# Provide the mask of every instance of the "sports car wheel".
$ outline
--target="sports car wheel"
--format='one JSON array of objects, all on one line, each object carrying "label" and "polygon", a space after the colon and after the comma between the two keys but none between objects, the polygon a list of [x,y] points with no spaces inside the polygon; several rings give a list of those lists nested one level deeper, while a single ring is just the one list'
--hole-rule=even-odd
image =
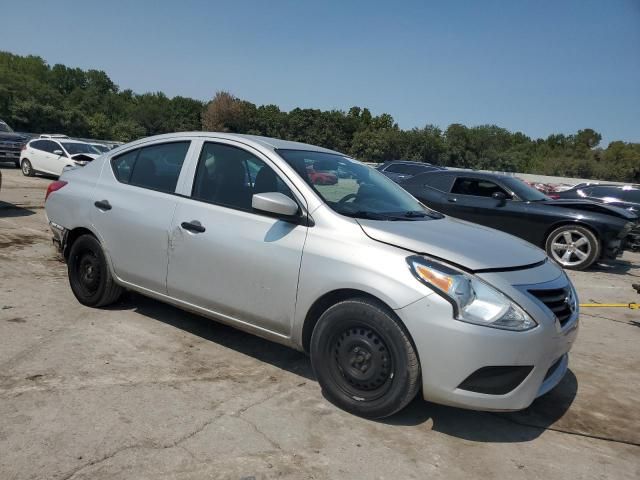
[{"label": "sports car wheel", "polygon": [[588,229],[580,226],[566,225],[558,228],[551,232],[546,241],[546,248],[547,254],[563,267],[568,269],[579,270],[584,270],[594,263],[599,256],[600,250],[600,245],[596,236]]}]

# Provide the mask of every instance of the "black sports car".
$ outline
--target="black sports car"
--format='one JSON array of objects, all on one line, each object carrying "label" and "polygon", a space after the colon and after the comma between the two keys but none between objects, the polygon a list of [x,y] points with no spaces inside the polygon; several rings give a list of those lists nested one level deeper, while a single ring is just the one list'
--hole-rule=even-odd
[{"label": "black sports car", "polygon": [[612,258],[622,254],[624,239],[634,226],[637,218],[634,214],[625,210],[584,200],[553,200],[515,177],[475,172],[447,170],[419,174],[401,182],[402,186],[426,205],[443,213],[510,233],[545,249],[550,256],[565,268],[583,270],[599,259]]}]

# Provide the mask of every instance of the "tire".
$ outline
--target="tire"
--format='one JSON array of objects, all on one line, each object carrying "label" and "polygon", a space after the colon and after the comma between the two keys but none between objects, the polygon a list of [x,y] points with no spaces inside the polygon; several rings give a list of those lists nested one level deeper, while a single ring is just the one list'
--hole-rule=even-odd
[{"label": "tire", "polygon": [[594,263],[600,256],[600,242],[594,233],[585,227],[573,225],[564,225],[553,230],[548,236],[545,243],[545,249],[548,255],[564,268],[574,270],[582,270],[586,269]]},{"label": "tire", "polygon": [[383,418],[398,412],[414,399],[420,387],[420,366],[416,352],[408,333],[390,310],[383,305],[367,298],[353,298],[335,304],[323,313],[313,331],[310,348],[312,367],[326,398],[339,407],[356,415],[369,418]]},{"label": "tire", "polygon": [[68,268],[68,275],[71,288],[78,301],[84,305],[94,307],[102,307],[114,303],[122,293],[122,287],[116,284],[109,269],[102,247],[96,238],[91,235],[86,234],[81,236],[72,244],[67,262]]},{"label": "tire", "polygon": [[32,166],[32,165],[28,159],[23,159],[21,163],[21,169],[24,176],[32,177],[35,175],[35,171]]}]

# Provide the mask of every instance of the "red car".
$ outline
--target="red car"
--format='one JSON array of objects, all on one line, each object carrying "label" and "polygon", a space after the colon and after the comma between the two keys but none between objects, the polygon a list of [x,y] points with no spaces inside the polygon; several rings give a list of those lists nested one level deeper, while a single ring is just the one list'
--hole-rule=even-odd
[{"label": "red car", "polygon": [[334,185],[338,183],[338,178],[335,174],[328,172],[321,172],[317,171],[311,166],[307,166],[307,173],[312,184],[317,185]]}]

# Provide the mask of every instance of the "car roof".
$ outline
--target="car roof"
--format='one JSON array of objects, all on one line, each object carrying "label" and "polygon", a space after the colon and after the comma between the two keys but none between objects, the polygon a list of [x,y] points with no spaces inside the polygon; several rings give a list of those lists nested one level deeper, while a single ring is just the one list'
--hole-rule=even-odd
[{"label": "car roof", "polygon": [[274,151],[280,149],[286,149],[299,150],[346,155],[346,154],[333,150],[309,144],[304,143],[261,136],[231,133],[195,131],[193,132],[183,132],[164,134],[144,138],[125,145],[127,147],[159,140],[173,140],[182,138],[197,137],[214,138],[234,140],[247,144],[262,147]]},{"label": "car roof", "polygon": [[484,172],[449,169],[443,169],[429,172],[425,172],[418,175],[447,175],[451,176],[453,175],[461,177],[469,177],[494,180],[498,181],[505,178],[510,178],[506,175],[496,174]]},{"label": "car roof", "polygon": [[80,144],[88,144],[88,142],[86,142],[69,138],[69,137],[64,136],[66,137],[39,137],[31,139],[30,143],[36,141],[48,140],[60,142],[63,142],[67,144],[69,143]]}]

